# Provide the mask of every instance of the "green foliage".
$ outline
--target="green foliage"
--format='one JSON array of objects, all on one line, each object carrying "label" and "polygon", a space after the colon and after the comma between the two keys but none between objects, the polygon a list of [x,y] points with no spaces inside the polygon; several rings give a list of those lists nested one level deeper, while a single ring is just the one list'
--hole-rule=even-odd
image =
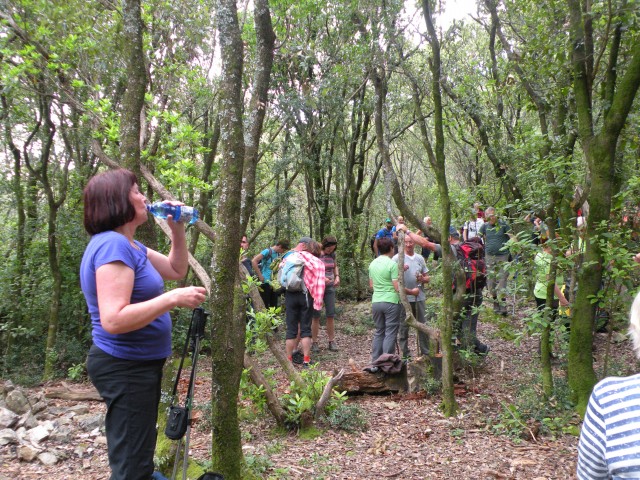
[{"label": "green foliage", "polygon": [[432,396],[436,395],[440,393],[442,389],[442,383],[441,379],[435,378],[434,379],[433,375],[428,375],[422,383],[422,388],[428,396]]},{"label": "green foliage", "polygon": [[67,373],[68,371],[68,378],[74,381],[78,381],[82,379],[84,377],[85,373],[85,365],[84,363],[74,364],[73,366],[68,368]]},{"label": "green foliage", "polygon": [[341,330],[345,334],[349,336],[362,336],[368,334],[374,326],[370,313],[365,314],[342,316],[336,327]]},{"label": "green foliage", "polygon": [[[303,380],[302,387],[292,381],[289,387],[289,392],[282,395],[281,399],[286,417],[285,423],[292,429],[299,428],[302,415],[308,412],[312,413],[323,392],[326,385],[330,379],[329,375],[317,369],[316,365],[312,365],[311,367],[300,372]],[[346,399],[344,393],[340,393],[333,391],[331,397],[326,406],[326,411],[329,415],[343,403]]]},{"label": "green foliage", "polygon": [[325,417],[326,423],[332,428],[338,430],[343,430],[350,433],[361,431],[366,431],[368,428],[368,421],[366,413],[360,406],[354,403],[349,404],[341,404]]},{"label": "green foliage", "polygon": [[308,468],[313,468],[319,475],[315,477],[317,480],[330,478],[330,474],[338,469],[330,455],[314,452],[305,458],[304,458],[299,461],[300,466]]},{"label": "green foliage", "polygon": [[540,434],[554,438],[554,439],[563,434],[575,434],[576,425],[579,421],[573,410],[573,405],[570,399],[570,390],[565,380],[555,379],[554,396],[548,399],[543,399],[539,385],[535,383],[530,386],[525,386],[520,389],[513,403],[500,402],[503,410],[489,421],[490,430],[495,434],[508,436],[516,441],[519,441],[530,436],[529,432],[539,430]]},{"label": "green foliage", "polygon": [[245,454],[244,459],[243,478],[248,478],[247,475],[251,475],[257,478],[264,478],[264,474],[265,474],[273,467],[273,463],[268,457],[263,455]]},{"label": "green foliage", "polygon": [[[242,407],[242,411],[241,415],[246,416],[258,414],[263,414],[266,410],[266,401],[265,390],[263,386],[256,386],[250,379],[248,370],[244,369],[242,373],[240,387],[240,393],[241,399],[249,402],[253,409],[250,413],[243,402]],[[264,369],[262,372],[267,381],[273,389],[276,387],[276,382],[274,378],[275,370],[273,369]]]}]

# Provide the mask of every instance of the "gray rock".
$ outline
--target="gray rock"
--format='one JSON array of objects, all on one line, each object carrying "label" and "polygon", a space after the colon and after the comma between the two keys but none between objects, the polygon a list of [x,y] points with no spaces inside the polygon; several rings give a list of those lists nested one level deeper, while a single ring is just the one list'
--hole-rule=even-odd
[{"label": "gray rock", "polygon": [[9,380],[8,380],[3,383],[0,384],[0,398],[4,399],[9,392],[15,389],[15,387],[13,383]]},{"label": "gray rock", "polygon": [[48,429],[45,425],[38,425],[38,426],[27,431],[26,437],[33,443],[38,444],[42,441],[48,439],[51,431],[51,429]]},{"label": "gray rock", "polygon": [[16,389],[9,392],[6,397],[5,400],[8,408],[15,413],[19,414],[23,414],[30,410],[31,406],[28,399],[25,395],[22,390]]},{"label": "gray rock", "polygon": [[17,426],[23,426],[28,429],[30,429],[34,428],[38,426],[38,421],[35,416],[31,411],[29,411],[22,415],[17,424]]},{"label": "gray rock", "polygon": [[38,449],[30,445],[23,445],[18,448],[18,459],[24,461],[28,462],[32,462],[37,456],[40,452]]},{"label": "gray rock", "polygon": [[64,444],[71,443],[73,437],[73,431],[74,431],[72,427],[68,425],[61,425],[54,430],[51,434],[49,438],[52,442],[53,441],[60,443],[66,443]]},{"label": "gray rock", "polygon": [[58,460],[57,456],[50,452],[43,452],[37,456],[38,460],[43,464],[49,466],[55,465],[58,461]]},{"label": "gray rock", "polygon": [[10,428],[14,426],[19,420],[19,416],[8,408],[0,408],[0,429]]},{"label": "gray rock", "polygon": [[35,402],[31,410],[35,413],[44,412],[48,405],[48,403],[46,400],[42,399],[36,402]]},{"label": "gray rock", "polygon": [[97,414],[90,414],[80,415],[76,417],[76,421],[82,430],[86,431],[90,431],[100,427],[104,424],[104,415],[101,413]]},{"label": "gray rock", "polygon": [[15,444],[19,443],[19,438],[15,431],[9,428],[4,429],[0,430],[0,446],[3,446],[11,444]]},{"label": "gray rock", "polygon": [[77,415],[84,415],[89,413],[89,408],[85,405],[76,405],[69,408],[68,411]]}]

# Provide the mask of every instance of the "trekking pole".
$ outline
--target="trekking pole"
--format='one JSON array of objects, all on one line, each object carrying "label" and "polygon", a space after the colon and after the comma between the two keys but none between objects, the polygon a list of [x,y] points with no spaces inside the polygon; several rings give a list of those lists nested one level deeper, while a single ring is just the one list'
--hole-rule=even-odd
[{"label": "trekking pole", "polygon": [[178,440],[172,476],[172,480],[176,479],[179,460],[184,440],[183,472],[182,479],[186,480],[190,434],[191,430],[194,389],[200,345],[201,341],[204,337],[204,331],[208,314],[200,306],[193,310],[192,317],[175,382],[172,396],[172,400],[175,398],[184,360],[189,347],[192,347],[192,368],[184,407],[171,405],[164,435],[173,440]]},{"label": "trekking pole", "polygon": [[201,308],[196,308],[194,312],[195,323],[193,335],[193,350],[192,369],[187,398],[188,406],[188,418],[184,449],[183,466],[183,475],[182,480],[187,480],[187,473],[189,450],[190,437],[192,421],[192,411],[197,365],[197,361],[199,353],[201,340],[204,338],[204,330],[206,322],[207,313]]}]

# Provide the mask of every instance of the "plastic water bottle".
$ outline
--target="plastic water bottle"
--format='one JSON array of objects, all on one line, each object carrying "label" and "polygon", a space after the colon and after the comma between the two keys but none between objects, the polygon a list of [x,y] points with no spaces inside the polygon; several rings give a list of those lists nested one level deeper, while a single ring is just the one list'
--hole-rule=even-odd
[{"label": "plastic water bottle", "polygon": [[155,216],[162,219],[167,219],[168,215],[173,215],[173,220],[180,223],[194,224],[198,220],[199,214],[198,210],[189,206],[176,206],[161,202],[157,202],[152,204],[147,204],[147,210]]}]

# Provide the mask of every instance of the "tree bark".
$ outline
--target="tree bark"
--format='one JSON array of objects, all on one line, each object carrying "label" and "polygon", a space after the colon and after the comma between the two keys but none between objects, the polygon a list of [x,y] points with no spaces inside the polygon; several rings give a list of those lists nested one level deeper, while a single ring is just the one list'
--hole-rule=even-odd
[{"label": "tree bark", "polygon": [[241,227],[240,223],[242,178],[245,149],[243,134],[242,80],[244,51],[238,21],[238,14],[235,0],[219,0],[217,4],[217,20],[221,51],[220,108],[220,134],[222,151],[220,169],[220,193],[217,216],[219,230],[225,232],[214,244],[211,276],[215,287],[210,298],[212,353],[212,468],[229,480],[240,480],[243,456],[237,408],[237,400],[243,365],[245,340],[244,299],[239,283],[238,258],[238,247],[241,237]]},{"label": "tree bark", "polygon": [[[616,88],[614,84],[607,87],[606,93],[610,106],[605,115],[601,128],[595,124],[593,116],[593,84],[589,75],[590,60],[585,45],[593,43],[593,39],[584,32],[591,32],[585,25],[591,12],[583,12],[581,2],[577,0],[568,0],[570,19],[573,72],[573,89],[575,94],[579,137],[590,172],[592,181],[589,197],[590,213],[585,243],[586,247],[583,267],[578,276],[578,290],[572,314],[568,361],[568,379],[577,401],[577,411],[584,415],[591,391],[597,379],[593,367],[592,353],[593,327],[596,306],[591,301],[600,289],[603,273],[603,253],[596,237],[609,221],[611,209],[616,165],[618,139],[625,124],[640,84],[640,41],[634,39],[628,54],[630,59],[624,74]],[[608,71],[618,70],[616,53],[609,60]],[[609,76],[612,83],[615,77]]]},{"label": "tree bark", "polygon": [[270,79],[274,56],[275,34],[273,30],[268,0],[256,0],[254,7],[254,20],[256,32],[257,52],[258,61],[255,71],[252,96],[249,105],[249,110],[247,122],[245,126],[248,140],[245,146],[245,153],[242,195],[243,199],[241,222],[243,232],[246,231],[250,216],[255,212],[255,196],[256,170],[259,159],[258,150],[268,103],[268,98]]},{"label": "tree bark", "polygon": [[141,6],[141,0],[123,0],[122,16],[123,26],[123,38],[122,42],[123,54],[126,64],[126,75],[127,85],[122,102],[120,126],[120,153],[123,167],[139,173],[140,157],[141,114],[143,107],[147,80],[143,49]]}]

